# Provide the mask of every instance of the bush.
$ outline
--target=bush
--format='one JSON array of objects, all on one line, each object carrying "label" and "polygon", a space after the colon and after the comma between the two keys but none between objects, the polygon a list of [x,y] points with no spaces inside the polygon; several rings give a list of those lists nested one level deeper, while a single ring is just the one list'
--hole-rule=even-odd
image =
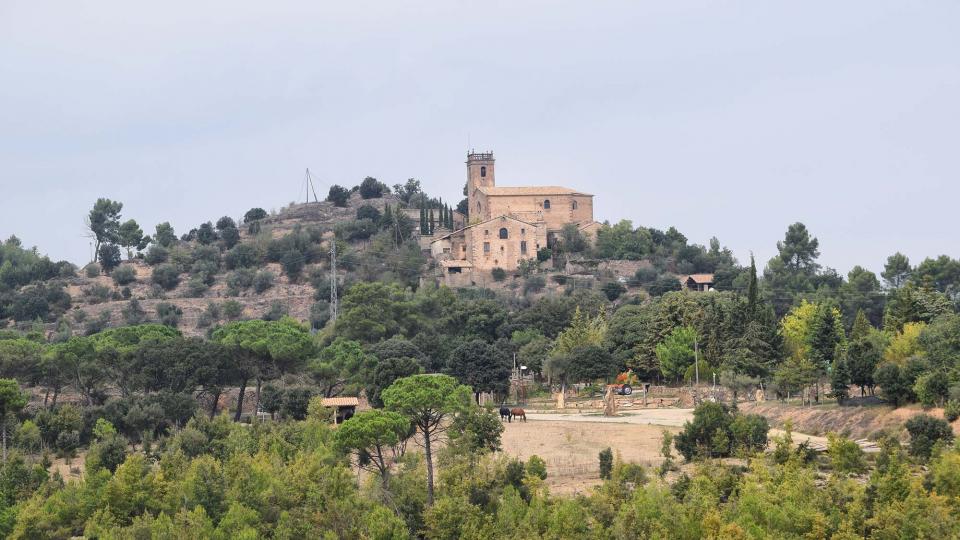
[{"label": "bush", "polygon": [[544,481],[547,477],[547,473],[546,464],[543,459],[536,455],[531,455],[527,462],[526,467],[527,472],[529,475],[537,477]]},{"label": "bush", "polygon": [[367,219],[375,223],[379,222],[381,217],[381,213],[378,209],[371,205],[367,204],[358,208],[356,212],[356,219],[359,220]]},{"label": "bush", "polygon": [[115,269],[111,276],[114,282],[119,286],[127,285],[136,281],[136,271],[134,267],[130,265],[121,265],[119,268]]},{"label": "bush", "polygon": [[179,283],[180,279],[179,277],[180,273],[177,267],[168,263],[164,263],[154,268],[152,274],[151,279],[153,283],[158,285],[166,290],[173,290]]},{"label": "bush", "polygon": [[101,273],[101,269],[99,264],[95,263],[89,263],[84,269],[86,277],[90,278],[94,278],[98,277]]},{"label": "bush", "polygon": [[248,223],[261,220],[267,217],[267,212],[261,208],[256,207],[252,208],[246,212],[243,219],[244,223]]},{"label": "bush", "polygon": [[951,400],[946,403],[944,410],[944,415],[945,419],[949,422],[953,422],[960,418],[960,401],[955,400]]},{"label": "bush", "polygon": [[605,294],[609,301],[613,301],[620,297],[627,290],[625,286],[617,281],[613,281],[605,284],[601,287],[601,291]]},{"label": "bush", "polygon": [[242,316],[244,309],[243,305],[234,300],[227,300],[220,306],[224,317],[229,320],[235,320]]},{"label": "bush", "polygon": [[330,303],[324,300],[320,300],[311,305],[309,319],[312,328],[317,329],[323,328],[330,319]]},{"label": "bush", "polygon": [[636,272],[634,276],[635,281],[640,285],[646,286],[652,283],[656,280],[658,275],[657,270],[651,267],[641,267]]},{"label": "bush", "polygon": [[182,310],[174,304],[166,302],[162,302],[157,304],[156,308],[158,321],[162,324],[173,328],[177,327],[182,316]]},{"label": "bush", "polygon": [[723,404],[707,402],[700,405],[695,409],[693,420],[685,423],[683,431],[675,436],[675,447],[688,462],[698,456],[717,457],[724,457],[730,455],[730,428],[733,418],[728,408]]},{"label": "bush", "polygon": [[146,319],[146,313],[141,306],[138,299],[134,298],[129,301],[128,305],[121,310],[121,314],[126,324],[131,325],[137,325],[143,323]]},{"label": "bush", "polygon": [[209,288],[203,277],[198,275],[199,276],[194,276],[188,281],[187,286],[186,296],[192,298],[201,298]]},{"label": "bush", "polygon": [[82,290],[87,302],[93,304],[97,304],[105,302],[109,300],[111,295],[111,289],[105,285],[95,284]]},{"label": "bush", "polygon": [[610,479],[613,467],[613,454],[611,448],[608,447],[599,453],[599,462],[600,478],[605,480]]},{"label": "bush", "polygon": [[491,270],[491,274],[494,281],[498,282],[502,282],[506,279],[507,275],[506,271],[502,268],[496,267]]},{"label": "bush", "polygon": [[537,250],[537,260],[540,262],[545,262],[552,257],[552,253],[551,249],[547,247],[544,247]]},{"label": "bush", "polygon": [[88,472],[92,472],[102,468],[112,472],[126,459],[126,451],[127,441],[122,436],[115,434],[107,436],[91,445],[86,458],[86,468]]},{"label": "bush", "polygon": [[762,451],[767,447],[769,426],[767,419],[761,415],[753,414],[741,414],[735,416],[730,425],[730,429],[733,448],[748,454]]},{"label": "bush", "polygon": [[121,254],[118,246],[111,244],[104,244],[99,247],[98,260],[103,270],[108,274],[121,263]]},{"label": "bush", "polygon": [[333,203],[336,207],[346,207],[349,199],[350,193],[346,188],[335,184],[330,187],[326,200]]},{"label": "bush", "polygon": [[279,320],[288,314],[288,307],[284,303],[279,300],[276,300],[271,303],[269,310],[263,315],[262,319],[269,321],[277,321]]},{"label": "bush", "polygon": [[88,336],[98,333],[106,329],[109,325],[112,315],[110,310],[105,310],[100,312],[97,317],[87,320],[84,327],[84,334]]},{"label": "bush", "polygon": [[384,193],[389,193],[390,191],[386,185],[380,182],[376,178],[370,177],[366,177],[361,183],[359,187],[359,192],[362,198],[365,199],[381,198]]},{"label": "bush", "polygon": [[540,292],[545,286],[545,279],[541,276],[532,276],[527,278],[524,284],[523,290],[523,294]]},{"label": "bush", "polygon": [[854,473],[859,474],[866,471],[866,464],[862,448],[855,442],[845,438],[837,436],[833,434],[828,434],[828,439],[829,443],[828,452],[833,469],[839,473]]},{"label": "bush", "polygon": [[261,262],[261,258],[256,248],[251,244],[247,243],[243,243],[235,246],[224,255],[224,263],[227,269],[232,270],[242,268],[249,268],[257,265]]},{"label": "bush", "polygon": [[653,296],[660,296],[668,292],[681,290],[681,285],[679,280],[674,276],[667,274],[663,274],[648,286],[648,292]]},{"label": "bush", "polygon": [[256,274],[253,280],[253,287],[256,293],[262,293],[271,288],[274,284],[275,277],[273,273],[265,270],[264,270],[256,273]]},{"label": "bush", "polygon": [[308,407],[312,393],[310,389],[306,388],[292,388],[284,392],[281,413],[285,418],[291,418],[295,420],[303,420],[306,418]]},{"label": "bush", "polygon": [[954,436],[950,425],[944,420],[932,417],[921,413],[909,419],[905,425],[910,437],[909,451],[911,455],[925,461],[929,459],[935,445],[939,442],[948,443],[952,441]]},{"label": "bush", "polygon": [[144,259],[146,263],[152,266],[166,262],[169,257],[169,250],[160,245],[152,245],[146,254]]},{"label": "bush", "polygon": [[252,287],[255,279],[256,273],[254,270],[245,268],[243,269],[239,269],[227,275],[226,282],[228,289],[228,294],[235,296],[239,294],[240,291]]},{"label": "bush", "polygon": [[917,379],[913,386],[913,391],[919,401],[925,408],[929,408],[943,402],[947,397],[949,390],[948,383],[949,379],[946,373],[934,371],[925,373],[919,377]]},{"label": "bush", "polygon": [[301,274],[305,264],[304,256],[301,252],[294,250],[290,250],[282,256],[280,262],[284,272],[290,281],[294,282],[298,280]]}]

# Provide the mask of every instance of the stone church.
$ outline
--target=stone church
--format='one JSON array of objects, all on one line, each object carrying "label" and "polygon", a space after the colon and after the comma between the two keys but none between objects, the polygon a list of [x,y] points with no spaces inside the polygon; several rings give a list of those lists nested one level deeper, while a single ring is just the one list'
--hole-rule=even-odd
[{"label": "stone church", "polygon": [[430,249],[445,283],[451,286],[465,286],[490,282],[490,271],[498,267],[508,271],[516,270],[521,260],[535,258],[539,249],[552,246],[566,225],[574,223],[588,239],[594,237],[598,226],[593,217],[593,195],[568,188],[555,186],[539,186],[505,187],[496,185],[494,154],[470,152],[467,156],[467,176],[468,222],[465,227],[438,237],[430,243]]}]

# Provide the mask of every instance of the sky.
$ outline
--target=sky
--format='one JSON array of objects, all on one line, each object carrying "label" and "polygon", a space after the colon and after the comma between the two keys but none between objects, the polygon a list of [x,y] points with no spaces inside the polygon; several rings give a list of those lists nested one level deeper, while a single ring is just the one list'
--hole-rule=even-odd
[{"label": "sky", "polygon": [[136,219],[150,233],[157,222],[170,221],[179,233],[223,215],[239,217],[251,206],[278,209],[303,195],[304,170],[309,167],[323,196],[330,184],[356,185],[368,174],[390,185],[415,176],[430,195],[458,202],[465,179],[465,153],[471,148],[495,152],[498,185],[563,185],[595,194],[595,218],[665,229],[673,225],[695,243],[707,244],[714,235],[745,264],[753,252],[761,265],[773,255],[789,224],[801,220],[820,241],[821,263],[845,273],[857,263],[879,273],[887,256],[901,250],[915,263],[927,256],[960,256],[956,212],[960,195],[960,3],[953,1],[896,2],[662,1],[381,1],[160,2],[0,0],[0,236],[15,235],[53,258],[85,263],[91,255],[82,220],[98,196],[124,202],[123,217]]}]

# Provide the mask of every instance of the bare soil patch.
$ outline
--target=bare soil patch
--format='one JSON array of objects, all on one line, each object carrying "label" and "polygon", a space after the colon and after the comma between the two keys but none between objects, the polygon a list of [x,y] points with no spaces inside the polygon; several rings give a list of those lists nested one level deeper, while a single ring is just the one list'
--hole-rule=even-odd
[{"label": "bare soil patch", "polygon": [[661,463],[660,448],[662,430],[666,429],[676,434],[678,428],[653,425],[606,422],[572,422],[568,420],[531,420],[527,422],[507,423],[501,440],[504,453],[526,460],[532,455],[537,455],[546,461],[548,477],[546,482],[552,493],[566,495],[586,492],[592,487],[600,484],[598,453],[609,446],[622,461],[633,462],[655,467]]}]

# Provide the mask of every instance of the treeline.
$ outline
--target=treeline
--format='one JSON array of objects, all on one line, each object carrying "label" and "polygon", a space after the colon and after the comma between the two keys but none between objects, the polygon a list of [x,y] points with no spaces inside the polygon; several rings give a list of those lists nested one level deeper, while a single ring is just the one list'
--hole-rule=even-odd
[{"label": "treeline", "polygon": [[[944,422],[920,415],[908,422],[909,444],[905,447],[891,436],[880,437],[880,453],[869,457],[852,441],[831,435],[827,453],[819,455],[804,444],[794,445],[790,432],[775,438],[771,454],[757,454],[767,441],[766,421],[712,404],[703,405],[679,435],[663,432],[661,466],[651,468],[619,460],[608,448],[597,456],[602,483],[583,496],[552,496],[544,480],[559,472],[535,455],[524,461],[500,453],[503,425],[493,411],[473,405],[469,389],[444,376],[419,375],[398,380],[384,392],[385,408],[360,413],[332,430],[328,410],[311,400],[305,419],[240,425],[222,417],[194,416],[178,431],[132,452],[111,423],[101,418],[93,425],[84,479],[68,483],[28,464],[21,453],[11,453],[2,466],[0,531],[10,538],[131,538],[154,537],[201,538],[427,538],[431,539],[772,538],[949,538],[960,534],[960,455]],[[678,471],[676,453],[696,463],[687,473]],[[710,456],[742,457],[742,464],[726,464]],[[423,451],[410,451],[414,432],[424,444]],[[0,396],[8,396],[9,382],[0,381]],[[441,424],[449,428],[445,435],[435,428]]]}]

